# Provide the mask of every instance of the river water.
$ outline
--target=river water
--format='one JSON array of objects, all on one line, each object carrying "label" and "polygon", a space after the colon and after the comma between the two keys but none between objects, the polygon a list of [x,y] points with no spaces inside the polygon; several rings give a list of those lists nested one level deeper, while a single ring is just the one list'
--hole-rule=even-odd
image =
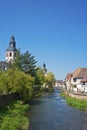
[{"label": "river water", "polygon": [[78,110],[67,105],[64,99],[59,96],[60,92],[60,90],[53,90],[55,91],[51,94],[48,94],[44,95],[41,97],[34,100],[31,104],[31,108],[29,113],[30,125],[29,130],[87,130],[87,111],[84,111]]}]

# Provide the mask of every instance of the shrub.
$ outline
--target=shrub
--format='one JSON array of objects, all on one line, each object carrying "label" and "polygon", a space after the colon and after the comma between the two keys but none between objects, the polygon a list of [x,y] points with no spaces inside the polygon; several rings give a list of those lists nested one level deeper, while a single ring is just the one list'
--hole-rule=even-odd
[{"label": "shrub", "polygon": [[1,72],[0,77],[0,92],[3,94],[8,94],[10,92],[14,93],[18,93],[20,97],[24,100],[28,100],[28,99],[32,98],[33,92],[34,79],[31,75],[27,74],[26,74],[23,72],[16,69],[15,70],[11,69],[6,70],[8,71]]},{"label": "shrub", "polygon": [[20,130],[18,129],[23,130],[28,130],[29,122],[27,118],[25,116],[26,111],[29,109],[29,105],[25,104],[27,105],[24,104],[20,101],[15,101],[11,103],[10,102],[9,106],[5,106],[3,110],[3,107],[0,111],[0,118],[2,119],[0,123],[0,130]]}]

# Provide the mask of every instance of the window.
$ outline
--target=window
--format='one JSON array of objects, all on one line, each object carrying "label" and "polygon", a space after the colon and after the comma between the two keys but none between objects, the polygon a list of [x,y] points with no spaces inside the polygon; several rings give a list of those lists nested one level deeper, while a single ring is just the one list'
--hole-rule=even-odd
[{"label": "window", "polygon": [[85,82],[83,82],[83,85],[85,85]]},{"label": "window", "polygon": [[13,44],[10,44],[11,47],[13,47]]},{"label": "window", "polygon": [[78,82],[77,81],[76,77],[75,79],[73,79],[74,82]]},{"label": "window", "polygon": [[11,58],[12,54],[11,51],[9,55]]}]

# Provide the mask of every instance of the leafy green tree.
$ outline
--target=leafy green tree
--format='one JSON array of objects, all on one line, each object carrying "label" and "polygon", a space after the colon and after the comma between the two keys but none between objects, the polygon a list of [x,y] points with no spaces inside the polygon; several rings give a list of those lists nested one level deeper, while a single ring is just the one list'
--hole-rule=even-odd
[{"label": "leafy green tree", "polygon": [[36,84],[41,85],[43,85],[45,81],[45,78],[43,69],[40,67],[39,66],[36,72]]},{"label": "leafy green tree", "polygon": [[0,71],[0,94],[8,94],[10,92],[9,81],[8,73],[5,72],[7,71]]},{"label": "leafy green tree", "polygon": [[21,98],[25,100],[27,100],[31,98],[32,98],[33,94],[33,92],[34,78],[30,75],[28,73],[28,75],[23,72],[18,70],[19,69],[12,70],[14,69],[9,69],[6,71],[1,72],[0,77],[0,92],[3,94],[8,94],[9,92],[14,93],[18,93]]},{"label": "leafy green tree", "polygon": [[52,72],[48,72],[46,76],[45,77],[45,82],[48,87],[48,88],[52,88],[54,86],[55,80],[54,74]]},{"label": "leafy green tree", "polygon": [[36,73],[35,80],[34,91],[34,95],[37,96],[41,95],[42,89],[42,87],[45,81],[45,78],[44,73],[42,68],[38,67]]},{"label": "leafy green tree", "polygon": [[19,71],[18,73],[16,70],[15,75],[15,81],[14,85],[15,89],[14,87],[13,92],[17,92],[21,97],[22,98],[25,100],[30,100],[28,99],[32,98],[33,94],[33,92],[34,78],[30,75],[28,73],[28,75],[23,72]]}]

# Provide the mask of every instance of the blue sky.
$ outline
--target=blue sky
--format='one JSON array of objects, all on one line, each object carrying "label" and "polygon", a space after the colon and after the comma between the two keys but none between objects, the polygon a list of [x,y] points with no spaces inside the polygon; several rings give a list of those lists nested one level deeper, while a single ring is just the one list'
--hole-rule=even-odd
[{"label": "blue sky", "polygon": [[21,52],[24,53],[27,49],[31,54],[35,56],[38,61],[37,66],[42,66],[45,61],[48,71],[54,72],[56,79],[64,79],[66,74],[70,72],[74,71],[75,68],[80,67],[87,67],[87,0],[6,0],[0,0],[0,53],[0,60],[5,60],[5,52],[6,48],[8,48],[10,38],[13,33],[14,35],[16,40],[17,48],[21,48]]}]

